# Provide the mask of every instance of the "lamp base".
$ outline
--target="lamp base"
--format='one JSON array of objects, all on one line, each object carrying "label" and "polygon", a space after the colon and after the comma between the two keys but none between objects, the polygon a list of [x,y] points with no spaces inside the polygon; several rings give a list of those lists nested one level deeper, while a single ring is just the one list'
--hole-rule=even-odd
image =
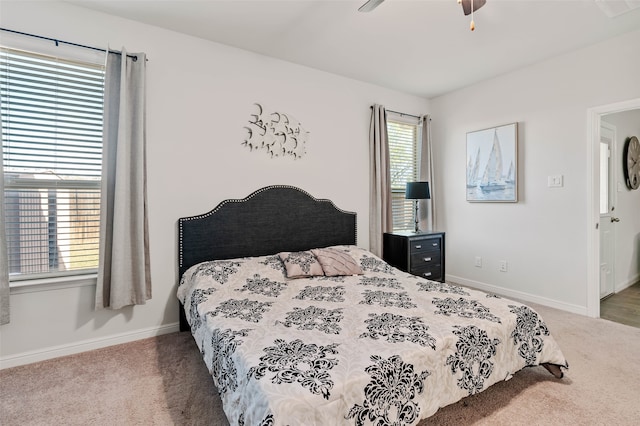
[{"label": "lamp base", "polygon": [[418,206],[418,200],[414,200],[415,206],[415,212],[414,216],[415,224],[415,233],[419,233],[420,232],[419,225]]}]

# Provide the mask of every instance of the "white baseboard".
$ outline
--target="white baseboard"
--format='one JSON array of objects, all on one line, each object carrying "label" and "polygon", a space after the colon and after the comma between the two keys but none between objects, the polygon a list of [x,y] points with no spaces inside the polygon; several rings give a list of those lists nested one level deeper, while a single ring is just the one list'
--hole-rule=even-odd
[{"label": "white baseboard", "polygon": [[581,306],[555,300],[530,294],[523,292],[492,285],[447,274],[446,277],[447,282],[457,283],[462,285],[503,296],[509,298],[518,299],[527,302],[531,302],[569,312],[587,316],[587,310],[586,306]]},{"label": "white baseboard", "polygon": [[123,333],[61,345],[21,353],[0,358],[0,369],[8,368],[23,365],[87,351],[129,342],[179,331],[179,323],[173,323],[165,325],[141,329],[131,332]]},{"label": "white baseboard", "polygon": [[614,292],[617,293],[639,282],[640,282],[640,273],[633,278],[626,281],[625,282],[616,284]]}]

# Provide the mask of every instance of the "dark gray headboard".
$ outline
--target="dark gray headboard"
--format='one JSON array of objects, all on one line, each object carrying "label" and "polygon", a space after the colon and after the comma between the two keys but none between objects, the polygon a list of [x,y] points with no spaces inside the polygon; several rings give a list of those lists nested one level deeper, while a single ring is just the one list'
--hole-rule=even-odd
[{"label": "dark gray headboard", "polygon": [[178,262],[180,276],[190,267],[202,261],[274,254],[283,251],[297,251],[342,244],[356,245],[356,213],[340,210],[329,200],[317,199],[301,189],[292,186],[276,185],[259,189],[243,199],[231,199],[221,202],[216,208],[205,214],[178,219]]}]

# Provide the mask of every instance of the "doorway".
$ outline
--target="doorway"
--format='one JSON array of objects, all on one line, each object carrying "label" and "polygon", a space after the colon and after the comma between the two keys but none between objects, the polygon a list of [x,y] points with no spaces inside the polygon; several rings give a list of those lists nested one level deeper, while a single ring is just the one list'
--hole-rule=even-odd
[{"label": "doorway", "polygon": [[617,154],[616,145],[616,127],[603,120],[601,115],[600,134],[600,164],[599,205],[600,219],[599,223],[600,245],[600,299],[612,295],[615,291],[615,259],[616,237],[616,223],[620,220],[615,215],[617,190],[616,185]]},{"label": "doorway", "polygon": [[[601,168],[605,166],[602,158],[606,153],[604,148],[601,144],[602,140],[607,138],[606,127],[603,131],[602,117],[606,115],[633,110],[640,110],[640,98],[627,101],[588,109],[588,204],[589,208],[588,221],[588,263],[587,286],[587,315],[594,317],[600,317],[600,307],[601,289],[611,285],[605,281],[609,278],[603,273],[602,262],[602,251],[614,259],[607,251],[608,242],[601,234],[601,188],[601,173]],[[605,192],[611,192],[615,193],[619,190],[618,183],[615,179],[607,187]],[[609,211],[609,221],[617,218],[615,211]],[[611,236],[615,236],[615,227],[612,232]],[[613,272],[616,266],[612,265]],[[611,258],[606,262],[612,262]],[[613,290],[615,292],[615,280]]]}]

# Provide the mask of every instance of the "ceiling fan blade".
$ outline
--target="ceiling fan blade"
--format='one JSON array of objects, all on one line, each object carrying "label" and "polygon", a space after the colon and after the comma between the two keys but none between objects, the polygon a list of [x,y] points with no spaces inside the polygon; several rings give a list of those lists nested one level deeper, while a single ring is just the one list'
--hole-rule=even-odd
[{"label": "ceiling fan blade", "polygon": [[[472,13],[472,0],[462,0],[461,3],[463,8],[464,14],[464,15],[468,15]],[[477,11],[481,7],[486,4],[486,0],[473,0],[473,12]]]},{"label": "ceiling fan blade", "polygon": [[369,0],[361,6],[358,10],[360,12],[368,12],[372,11],[381,4],[384,0]]}]

